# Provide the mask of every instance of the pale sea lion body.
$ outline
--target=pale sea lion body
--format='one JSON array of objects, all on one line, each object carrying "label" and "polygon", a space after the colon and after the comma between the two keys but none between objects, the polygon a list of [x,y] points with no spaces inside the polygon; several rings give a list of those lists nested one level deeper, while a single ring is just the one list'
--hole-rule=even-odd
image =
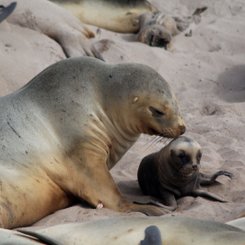
[{"label": "pale sea lion body", "polygon": [[226,202],[223,199],[211,193],[200,190],[201,185],[211,185],[215,183],[218,176],[224,175],[232,178],[232,173],[225,171],[219,171],[211,175],[204,174],[199,171],[201,158],[202,154],[200,145],[192,139],[181,135],[179,138],[173,140],[166,146],[159,151],[151,154],[142,159],[138,171],[138,180],[140,187],[144,194],[159,198],[163,204],[172,207],[173,210],[177,208],[177,204],[176,199],[185,196],[193,196],[195,197],[200,196],[208,198],[215,201]]},{"label": "pale sea lion body", "polygon": [[101,203],[104,207],[123,212],[139,211],[151,215],[158,215],[163,212],[154,206],[132,204],[125,200],[121,195],[109,172],[109,171],[136,140],[141,133],[155,134],[167,137],[176,137],[184,133],[185,127],[179,111],[177,102],[166,81],[154,70],[144,65],[132,64],[109,65],[92,58],[75,58],[61,61],[46,69],[21,89],[14,93],[0,98],[0,179],[1,183],[0,196],[0,226],[9,228],[28,225],[57,210],[69,206],[71,195],[85,200],[94,207]]},{"label": "pale sea lion body", "polygon": [[[13,13],[8,17],[7,21],[8,23],[27,28],[41,33],[45,35],[59,43],[67,57],[82,56],[80,55],[97,56],[92,50],[89,38],[94,37],[94,33],[88,28],[81,23],[78,18],[77,18],[71,14],[65,9],[49,1],[45,0],[18,0],[17,5]],[[2,0],[1,3],[5,6],[9,5],[13,0]]]},{"label": "pale sea lion body", "polygon": [[[140,244],[149,245],[159,245],[159,239],[163,245],[188,245],[192,244],[209,245],[245,245],[245,232],[242,230],[233,226],[217,222],[196,219],[184,217],[144,217],[110,218],[82,223],[74,223],[58,225],[46,228],[40,228],[34,231],[30,231],[30,228],[26,228],[24,232],[38,238],[42,238],[44,237],[56,242],[56,244],[68,245],[72,244],[77,245],[83,244],[98,245],[106,245],[111,244],[115,245],[138,244],[143,241],[146,242]],[[155,233],[157,239],[154,241],[157,243],[147,243],[146,232],[149,238]],[[149,226],[155,228],[149,230]]]},{"label": "pale sea lion body", "polygon": [[74,0],[70,1],[66,0],[53,0],[68,9],[84,23],[90,24],[99,27],[109,30],[117,32],[126,33],[134,33],[139,31],[139,16],[144,13],[151,12],[156,10],[148,1],[144,0],[131,0],[127,1],[121,0]]}]

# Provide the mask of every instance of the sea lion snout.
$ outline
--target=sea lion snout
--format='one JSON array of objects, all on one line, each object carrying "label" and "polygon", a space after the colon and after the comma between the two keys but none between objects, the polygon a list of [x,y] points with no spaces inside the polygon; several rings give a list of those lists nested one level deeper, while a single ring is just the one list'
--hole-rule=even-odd
[{"label": "sea lion snout", "polygon": [[194,171],[197,171],[199,169],[197,164],[193,164],[192,167]]},{"label": "sea lion snout", "polygon": [[181,135],[185,133],[186,128],[187,127],[183,124],[179,125],[177,127],[171,128],[165,128],[161,130],[163,130],[161,134],[161,136],[169,138],[177,138]]},{"label": "sea lion snout", "polygon": [[183,119],[181,118],[183,117],[179,117],[177,121],[177,126],[175,132],[176,130],[176,136],[174,138],[180,137],[179,136],[184,134],[186,130],[186,127]]},{"label": "sea lion snout", "polygon": [[180,135],[184,134],[186,130],[186,126],[184,124],[179,126]]}]

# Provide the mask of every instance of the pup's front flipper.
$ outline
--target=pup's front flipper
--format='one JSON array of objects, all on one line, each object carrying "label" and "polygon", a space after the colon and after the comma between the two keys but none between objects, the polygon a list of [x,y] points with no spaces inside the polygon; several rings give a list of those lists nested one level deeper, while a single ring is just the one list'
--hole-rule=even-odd
[{"label": "pup's front flipper", "polygon": [[231,180],[233,176],[233,174],[231,172],[223,170],[221,170],[217,172],[212,175],[208,175],[206,174],[200,173],[200,184],[204,186],[213,185],[211,184],[219,183],[216,180],[218,177],[223,175],[229,177]]}]

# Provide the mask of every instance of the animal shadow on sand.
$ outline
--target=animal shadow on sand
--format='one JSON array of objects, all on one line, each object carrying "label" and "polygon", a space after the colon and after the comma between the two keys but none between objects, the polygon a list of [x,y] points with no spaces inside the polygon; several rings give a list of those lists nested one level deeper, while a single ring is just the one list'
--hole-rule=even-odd
[{"label": "animal shadow on sand", "polygon": [[238,65],[228,69],[218,77],[218,84],[217,93],[221,99],[222,99],[228,102],[234,103],[245,102],[245,65]]}]

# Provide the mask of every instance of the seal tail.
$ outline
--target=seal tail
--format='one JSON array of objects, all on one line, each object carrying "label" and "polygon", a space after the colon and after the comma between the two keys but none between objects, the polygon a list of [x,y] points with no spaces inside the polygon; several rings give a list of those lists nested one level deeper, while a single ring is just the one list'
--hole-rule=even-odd
[{"label": "seal tail", "polygon": [[5,7],[2,5],[0,5],[0,22],[1,22],[7,18],[14,10],[17,4],[16,2],[14,2],[10,3],[7,7]]},{"label": "seal tail", "polygon": [[44,235],[33,231],[21,230],[18,229],[17,231],[24,234],[36,239],[41,242],[45,243],[47,245],[61,245],[61,243],[59,243],[59,242],[52,239]]}]

